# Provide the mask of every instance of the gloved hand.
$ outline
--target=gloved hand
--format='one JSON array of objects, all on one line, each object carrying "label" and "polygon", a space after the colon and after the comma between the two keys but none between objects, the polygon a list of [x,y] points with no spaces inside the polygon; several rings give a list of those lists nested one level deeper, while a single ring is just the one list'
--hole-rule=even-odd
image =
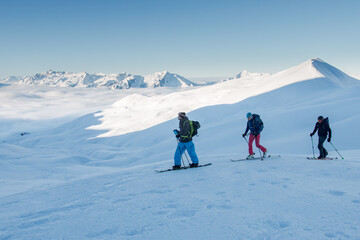
[{"label": "gloved hand", "polygon": [[244,134],[246,133],[242,134],[242,137],[245,138],[246,134]]},{"label": "gloved hand", "polygon": [[314,134],[312,133],[310,133],[311,138]]},{"label": "gloved hand", "polygon": [[180,137],[179,132],[177,129],[174,129],[173,132],[175,134],[176,138],[179,138]]},{"label": "gloved hand", "polygon": [[331,142],[331,138],[328,138],[327,141],[330,142]]}]

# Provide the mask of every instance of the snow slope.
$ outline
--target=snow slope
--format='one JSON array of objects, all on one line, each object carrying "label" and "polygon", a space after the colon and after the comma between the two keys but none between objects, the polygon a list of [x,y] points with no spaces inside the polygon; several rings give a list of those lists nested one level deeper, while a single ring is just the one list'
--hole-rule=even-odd
[{"label": "snow slope", "polygon": [[148,76],[132,75],[127,73],[113,74],[102,74],[104,73],[91,74],[84,72],[77,73],[56,71],[49,70],[49,71],[32,76],[20,77],[16,77],[12,76],[1,80],[2,84],[32,85],[39,86],[64,87],[95,87],[93,88],[106,87],[116,89],[143,88],[168,87],[186,87],[198,85],[179,75],[170,73],[166,71],[158,72]]},{"label": "snow slope", "polygon": [[[298,86],[294,87],[297,94],[304,95],[308,95],[309,89],[314,95],[317,88],[320,91],[333,90],[338,91],[358,86],[360,81],[350,77],[319,59],[312,59],[297,66],[274,75],[269,75],[263,74],[256,78],[252,77],[243,77],[209,86],[179,93],[175,93],[151,98],[139,94],[135,94],[122,99],[115,103],[112,108],[105,110],[95,115],[103,122],[100,125],[91,127],[90,129],[103,130],[109,130],[100,136],[104,137],[124,134],[130,132],[142,130],[174,118],[179,111],[189,112],[202,107],[221,104],[232,104],[257,95],[261,94],[295,83],[300,83],[311,79],[313,83],[302,83],[303,89],[297,90]],[[119,121],[119,119],[125,119],[125,121]],[[317,86],[314,88],[310,85]]]},{"label": "snow slope", "polygon": [[[319,59],[313,59],[290,69],[273,75],[256,78],[240,78],[205,87],[159,95],[134,94],[123,98],[108,108],[94,114],[89,114],[56,128],[21,136],[8,137],[0,145],[0,207],[0,236],[4,239],[302,239],[360,239],[359,228],[360,224],[359,157],[360,129],[355,127],[360,118],[360,95],[359,81],[348,76]],[[171,167],[176,143],[172,131],[179,124],[175,118],[178,111],[187,111],[189,116],[201,123],[200,136],[194,139],[200,162],[212,162],[213,166],[183,171],[157,174],[152,170]],[[246,122],[245,115],[249,111],[259,113],[265,124],[261,142],[273,154],[281,154],[282,158],[232,163],[229,159],[247,155],[247,146],[241,135],[245,129]],[[312,155],[310,135],[319,114],[329,116],[333,134],[333,141],[345,158],[331,161],[310,161],[304,157]],[[330,145],[326,144],[331,156],[337,156]]]},{"label": "snow slope", "polygon": [[186,88],[173,88],[169,87],[155,88],[150,88],[114,90],[105,88],[81,88],[61,87],[57,88],[45,86],[17,85],[10,85],[5,87],[0,88],[0,140],[1,140],[13,134],[24,132],[34,132],[51,129],[65,123],[87,114],[95,112],[101,109],[108,108],[119,99],[136,93],[148,96],[164,95],[178,91],[186,90]]}]

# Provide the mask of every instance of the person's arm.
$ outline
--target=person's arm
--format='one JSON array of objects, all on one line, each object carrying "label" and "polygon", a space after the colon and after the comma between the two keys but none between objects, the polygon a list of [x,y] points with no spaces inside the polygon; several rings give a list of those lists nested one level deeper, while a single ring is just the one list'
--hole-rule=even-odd
[{"label": "person's arm", "polygon": [[329,143],[331,141],[332,133],[332,131],[329,125],[330,124],[327,125],[329,134],[328,141]]},{"label": "person's arm", "polygon": [[316,132],[318,129],[318,124],[317,122],[313,131],[310,135],[311,136],[313,136]]},{"label": "person's arm", "polygon": [[247,127],[244,134],[241,136],[245,137],[249,130],[249,120],[247,123]]}]

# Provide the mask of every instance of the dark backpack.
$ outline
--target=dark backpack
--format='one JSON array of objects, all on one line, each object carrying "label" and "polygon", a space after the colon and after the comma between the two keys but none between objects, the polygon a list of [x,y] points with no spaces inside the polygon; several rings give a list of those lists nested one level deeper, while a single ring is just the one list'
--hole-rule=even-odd
[{"label": "dark backpack", "polygon": [[259,131],[261,132],[263,130],[264,126],[263,122],[258,114],[252,114],[252,115],[253,118],[256,124],[257,122],[260,128]]},{"label": "dark backpack", "polygon": [[327,116],[324,120],[325,124],[328,125],[329,125],[329,120]]},{"label": "dark backpack", "polygon": [[327,116],[323,121],[324,121],[325,125],[324,123],[324,126],[326,129],[327,132],[330,127],[329,124],[329,120]]},{"label": "dark backpack", "polygon": [[193,136],[198,135],[198,129],[201,127],[199,122],[198,121],[194,121],[188,120],[190,125],[190,137],[195,137]]}]

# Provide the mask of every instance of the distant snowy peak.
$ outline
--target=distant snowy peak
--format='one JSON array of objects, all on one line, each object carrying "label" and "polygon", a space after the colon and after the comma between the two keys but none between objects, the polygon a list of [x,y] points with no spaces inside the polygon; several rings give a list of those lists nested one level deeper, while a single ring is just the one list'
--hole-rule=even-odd
[{"label": "distant snowy peak", "polygon": [[158,72],[151,75],[146,76],[134,75],[126,73],[112,74],[102,74],[104,73],[90,74],[85,72],[75,73],[50,70],[33,76],[19,77],[9,77],[1,81],[4,84],[19,84],[56,87],[91,87],[95,88],[100,87],[107,87],[115,89],[142,88],[171,87],[176,87],[183,88],[198,85],[179,75],[170,73],[166,71],[162,72]]},{"label": "distant snowy peak", "polygon": [[153,87],[165,87],[163,86],[172,87],[185,87],[198,85],[179,75],[173,74],[166,71],[163,72],[158,72],[144,77],[144,83],[148,85],[146,86]]},{"label": "distant snowy peak", "polygon": [[257,78],[266,76],[270,76],[272,74],[266,73],[253,73],[249,72],[246,70],[243,71],[236,75],[232,77],[225,79],[224,81],[237,79],[246,78],[246,79]]},{"label": "distant snowy peak", "polygon": [[355,84],[359,84],[359,80],[352,77],[322,60],[318,58],[310,60],[313,67],[322,75],[326,78],[331,80],[336,84],[342,87],[350,86]]},{"label": "distant snowy peak", "polygon": [[350,87],[356,85],[360,83],[356,78],[351,77],[340,70],[334,67],[322,60],[318,58],[313,58],[298,65],[289,69],[282,71],[271,76],[274,81],[281,81],[291,83],[303,81],[308,80],[314,80],[327,81],[331,85],[339,87]]},{"label": "distant snowy peak", "polygon": [[277,82],[282,85],[291,84],[297,82],[314,79],[318,79],[322,81],[328,81],[329,85],[334,85],[340,87],[350,87],[355,85],[360,84],[359,79],[354,78],[346,74],[340,70],[327,63],[319,58],[313,58],[302,63],[298,65],[275,74],[263,73],[252,73],[247,71],[243,71],[233,77],[228,78],[222,81],[235,80],[239,80],[245,83],[256,80],[264,81],[264,83],[269,81],[274,84]]}]

